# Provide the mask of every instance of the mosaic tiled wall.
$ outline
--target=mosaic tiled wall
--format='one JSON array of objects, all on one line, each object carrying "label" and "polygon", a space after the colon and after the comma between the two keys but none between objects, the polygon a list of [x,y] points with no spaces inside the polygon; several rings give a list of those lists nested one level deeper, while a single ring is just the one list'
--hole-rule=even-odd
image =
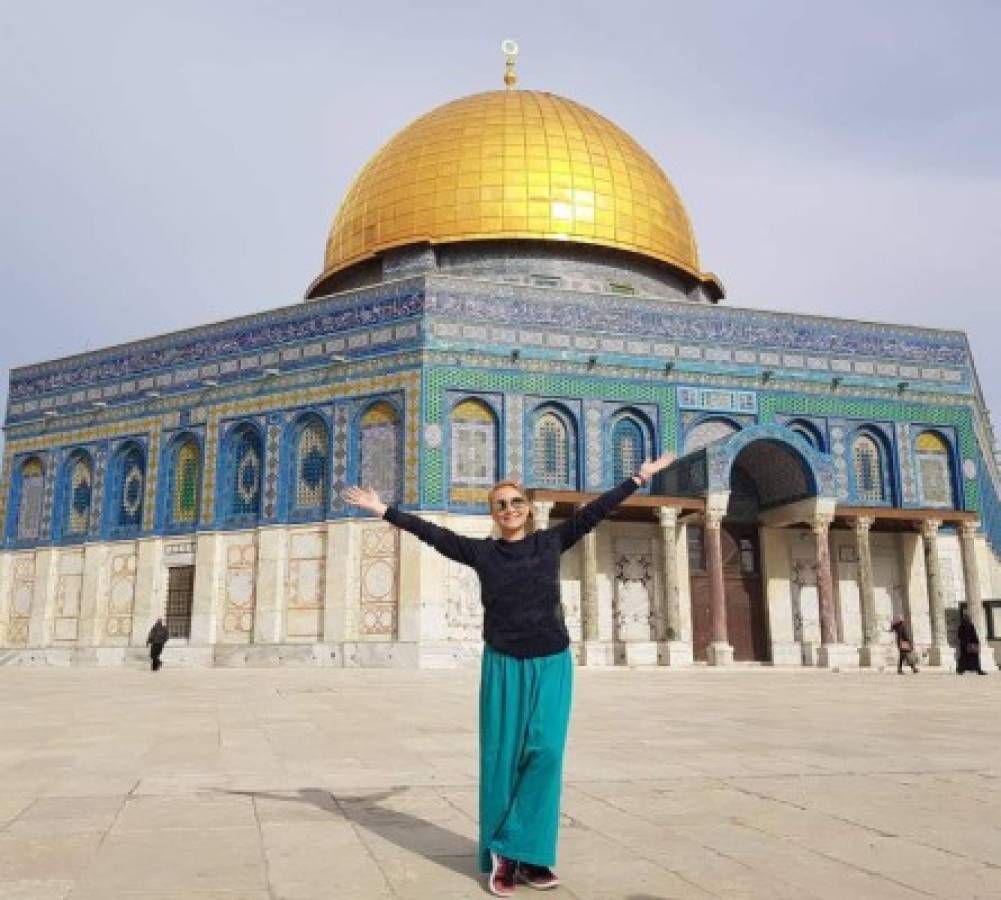
[{"label": "mosaic tiled wall", "polygon": [[[798,395],[789,393],[764,394],[759,398],[761,422],[772,422],[778,413],[850,418],[862,421],[901,423],[914,423],[948,426],[956,430],[963,469],[963,508],[976,511],[980,510],[980,490],[976,477],[979,454],[972,428],[972,414],[967,406],[933,406],[902,401],[872,400],[851,397]],[[973,463],[973,469],[966,464],[967,459]]]},{"label": "mosaic tiled wall", "polygon": [[[241,417],[266,417],[262,522],[283,521],[282,423],[299,409],[327,404],[330,410],[330,512],[346,514],[338,493],[352,476],[355,434],[350,401],[399,390],[404,396],[405,503],[440,508],[446,500],[447,425],[443,398],[447,390],[489,394],[499,398],[503,473],[525,477],[526,397],[560,399],[580,405],[582,487],[596,491],[605,480],[608,403],[643,405],[653,410],[662,449],[679,449],[679,431],[698,427],[699,415],[722,414],[744,425],[774,422],[791,415],[883,423],[897,448],[907,447],[907,430],[914,423],[946,426],[956,433],[963,505],[980,511],[989,534],[1001,547],[1001,502],[984,456],[985,426],[973,417],[975,385],[966,337],[959,333],[639,298],[616,297],[427,275],[76,357],[15,370],[12,380],[0,515],[8,501],[12,460],[25,450],[50,450],[44,509],[50,534],[61,462],[73,446],[89,446],[95,458],[94,514],[101,510],[110,441],[141,434],[148,443],[142,532],[153,532],[162,521],[160,448],[177,428],[205,428],[201,528],[221,525],[217,463],[223,426]],[[899,455],[899,500],[906,505],[919,502],[920,487],[910,452]],[[847,467],[845,445],[834,451]],[[920,391],[920,402],[904,399]]]},{"label": "mosaic tiled wall", "polygon": [[[428,370],[424,412],[426,432],[429,427],[444,430],[445,391],[494,392],[509,396],[531,395],[550,398],[579,398],[585,400],[619,401],[623,404],[649,404],[658,409],[661,425],[661,448],[674,447],[677,439],[674,412],[675,393],[672,385],[624,381],[568,375],[556,372],[507,372],[465,368],[433,367]],[[439,441],[436,446],[425,445],[421,503],[432,508],[440,507],[445,501],[445,468],[446,448]]]}]

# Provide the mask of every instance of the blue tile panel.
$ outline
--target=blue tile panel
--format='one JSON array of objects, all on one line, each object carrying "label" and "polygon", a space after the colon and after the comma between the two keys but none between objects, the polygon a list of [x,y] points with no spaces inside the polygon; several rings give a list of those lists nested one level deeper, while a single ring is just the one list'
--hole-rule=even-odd
[{"label": "blue tile panel", "polygon": [[[975,401],[967,340],[959,333],[671,302],[579,294],[434,276],[419,278],[13,371],[2,499],[6,546],[21,546],[12,527],[19,463],[36,452],[46,465],[40,543],[68,539],[68,462],[73,451],[85,449],[93,463],[90,503],[95,521],[76,540],[109,534],[112,506],[130,533],[170,533],[171,470],[175,436],[190,428],[199,434],[200,512],[189,528],[235,527],[253,521],[301,521],[349,515],[338,494],[366,468],[401,457],[398,484],[407,505],[434,510],[449,506],[450,407],[466,396],[484,401],[496,415],[495,450],[499,474],[531,479],[533,466],[550,466],[568,482],[596,491],[634,459],[612,428],[628,413],[658,449],[680,450],[687,433],[718,416],[738,427],[797,424],[799,434],[833,465],[832,490],[842,499],[852,498],[852,436],[864,426],[884,442],[888,497],[901,506],[922,505],[912,440],[924,428],[935,427],[948,443],[958,505],[980,511],[992,543],[1001,548],[1001,505],[974,433]],[[532,434],[541,409],[558,409],[570,443],[551,458],[533,454]],[[234,457],[226,435],[242,421],[253,423],[258,435],[251,463]],[[117,448],[130,435],[146,448],[145,469],[128,474],[118,463]],[[295,423],[307,410],[321,417],[330,437],[296,445]],[[363,436],[359,417],[380,399],[399,411],[402,431],[387,421],[370,421]],[[40,417],[44,400],[62,413],[52,420]],[[271,364],[283,371],[278,380],[260,377]],[[242,484],[247,502],[233,502]]]}]

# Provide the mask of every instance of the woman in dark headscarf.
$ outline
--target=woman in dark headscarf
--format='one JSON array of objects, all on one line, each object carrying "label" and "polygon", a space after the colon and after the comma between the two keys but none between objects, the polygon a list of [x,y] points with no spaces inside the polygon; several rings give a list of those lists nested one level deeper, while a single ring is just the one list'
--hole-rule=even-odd
[{"label": "woman in dark headscarf", "polygon": [[958,654],[957,673],[962,674],[967,671],[975,671],[981,675],[986,674],[981,667],[980,654],[980,640],[975,626],[968,612],[963,610],[960,624],[957,632]]}]

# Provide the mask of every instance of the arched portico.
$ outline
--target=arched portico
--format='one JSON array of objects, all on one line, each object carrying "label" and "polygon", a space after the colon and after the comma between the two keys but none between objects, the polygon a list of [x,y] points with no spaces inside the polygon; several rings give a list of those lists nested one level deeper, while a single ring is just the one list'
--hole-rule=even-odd
[{"label": "arched portico", "polygon": [[781,426],[758,424],[704,448],[704,483],[706,487],[706,510],[701,529],[691,529],[693,653],[713,664],[728,664],[732,659],[765,662],[787,661],[788,650],[776,652],[772,626],[776,611],[769,607],[762,543],[763,529],[807,524],[814,534],[816,591],[821,638],[818,662],[830,665],[837,642],[837,632],[828,533],[835,509],[833,461],[799,435]]}]

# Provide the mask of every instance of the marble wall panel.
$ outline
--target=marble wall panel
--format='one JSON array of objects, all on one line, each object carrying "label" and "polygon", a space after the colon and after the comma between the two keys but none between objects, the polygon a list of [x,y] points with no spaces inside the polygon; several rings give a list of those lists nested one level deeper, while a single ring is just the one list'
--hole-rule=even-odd
[{"label": "marble wall panel", "polygon": [[137,556],[130,544],[130,550],[123,552],[112,552],[109,562],[110,569],[109,588],[105,634],[112,642],[129,640],[131,634],[134,614],[137,573]]},{"label": "marble wall panel", "polygon": [[248,643],[253,632],[254,616],[257,549],[252,535],[239,534],[233,537],[227,542],[222,624],[223,643]]},{"label": "marble wall panel", "polygon": [[360,638],[368,640],[394,640],[397,634],[398,608],[398,596],[399,532],[395,527],[387,525],[367,525],[362,527],[360,562],[360,583],[361,587],[360,608],[361,615]]}]

